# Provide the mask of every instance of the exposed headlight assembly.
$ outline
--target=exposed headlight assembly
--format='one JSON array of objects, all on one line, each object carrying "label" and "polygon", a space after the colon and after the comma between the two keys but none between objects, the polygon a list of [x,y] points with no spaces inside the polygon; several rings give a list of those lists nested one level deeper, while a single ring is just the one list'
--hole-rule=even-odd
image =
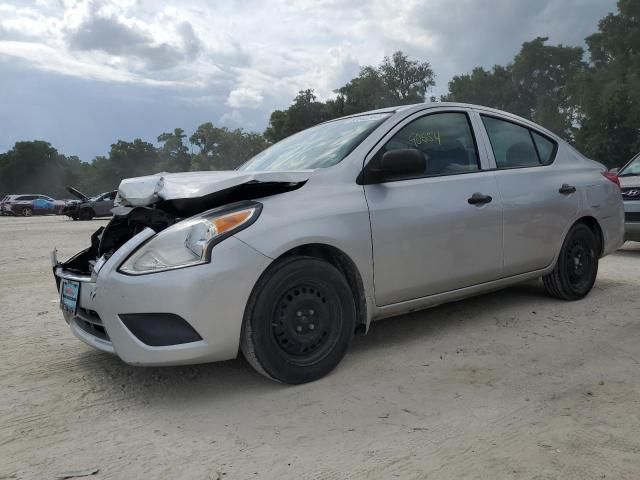
[{"label": "exposed headlight assembly", "polygon": [[232,209],[215,209],[182,221],[160,232],[144,244],[124,261],[119,269],[123,273],[131,275],[139,275],[175,269],[208,263],[211,257],[211,250],[216,243],[252,224],[258,217],[262,208],[261,204],[253,203],[249,205],[240,205]]}]

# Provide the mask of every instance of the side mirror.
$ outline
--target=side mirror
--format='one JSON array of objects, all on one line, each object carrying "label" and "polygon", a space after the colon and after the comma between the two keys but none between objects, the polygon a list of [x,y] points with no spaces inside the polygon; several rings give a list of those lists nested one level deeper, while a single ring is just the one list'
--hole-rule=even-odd
[{"label": "side mirror", "polygon": [[620,169],[617,167],[615,168],[613,168],[609,169],[609,172],[617,174],[618,173]]},{"label": "side mirror", "polygon": [[424,174],[426,167],[426,160],[424,154],[420,151],[416,149],[398,149],[385,152],[380,161],[376,172],[382,180],[400,177],[410,177]]}]

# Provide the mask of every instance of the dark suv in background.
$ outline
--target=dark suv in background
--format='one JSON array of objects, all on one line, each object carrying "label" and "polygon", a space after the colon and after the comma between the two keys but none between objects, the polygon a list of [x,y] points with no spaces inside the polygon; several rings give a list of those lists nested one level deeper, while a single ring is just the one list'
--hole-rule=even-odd
[{"label": "dark suv in background", "polygon": [[83,193],[72,187],[66,189],[80,200],[69,204],[63,209],[62,214],[66,215],[74,220],[90,220],[97,217],[111,216],[111,211],[114,206],[114,201],[117,194],[117,190],[102,193],[94,197],[89,198]]}]

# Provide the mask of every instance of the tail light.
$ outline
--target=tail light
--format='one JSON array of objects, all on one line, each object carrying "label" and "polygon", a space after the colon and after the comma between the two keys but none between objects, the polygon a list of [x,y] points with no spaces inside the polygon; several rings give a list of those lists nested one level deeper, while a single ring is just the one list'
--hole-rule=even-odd
[{"label": "tail light", "polygon": [[605,171],[601,173],[603,176],[615,184],[619,187],[621,186],[620,183],[619,177],[614,173],[609,171]]}]

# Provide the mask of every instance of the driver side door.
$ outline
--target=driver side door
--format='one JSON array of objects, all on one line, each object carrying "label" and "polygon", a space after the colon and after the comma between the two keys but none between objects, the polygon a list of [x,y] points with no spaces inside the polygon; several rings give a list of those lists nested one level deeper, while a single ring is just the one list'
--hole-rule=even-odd
[{"label": "driver side door", "polygon": [[502,273],[503,262],[502,225],[502,207],[494,173],[483,169],[469,113],[462,109],[424,114],[418,113],[396,126],[383,140],[383,145],[369,160],[375,163],[386,151],[397,149],[418,149],[426,158],[426,169],[422,174],[408,178],[394,177],[392,181],[365,185],[364,189],[370,212],[373,250],[374,277],[376,305],[383,306],[445,292],[498,279]]}]

